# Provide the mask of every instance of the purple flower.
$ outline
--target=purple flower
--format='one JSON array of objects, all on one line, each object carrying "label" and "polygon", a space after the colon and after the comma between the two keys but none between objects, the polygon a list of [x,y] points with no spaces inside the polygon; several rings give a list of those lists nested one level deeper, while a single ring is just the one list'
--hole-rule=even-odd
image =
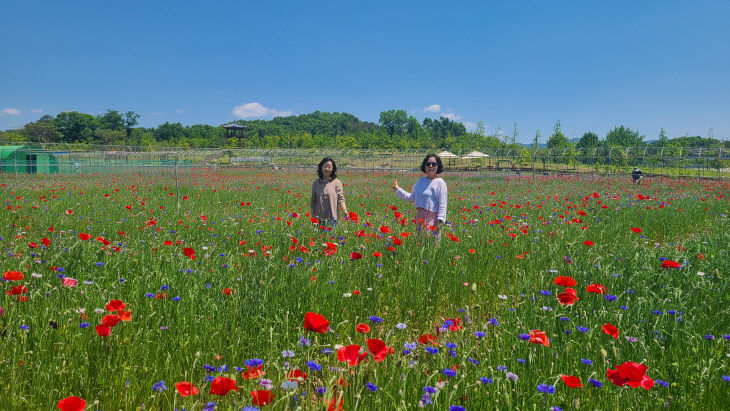
[{"label": "purple flower", "polygon": [[455,377],[457,374],[457,372],[451,369],[447,368],[442,370],[443,374],[447,376],[448,377]]},{"label": "purple flower", "polygon": [[524,341],[528,341],[530,338],[529,334],[520,334],[519,333],[518,338]]},{"label": "purple flower", "polygon": [[369,320],[376,323],[382,323],[383,321],[383,319],[379,317],[375,316],[369,316]]},{"label": "purple flower", "polygon": [[599,381],[592,378],[591,377],[588,381],[589,383],[593,385],[597,388],[602,388],[602,383]]},{"label": "purple flower", "polygon": [[366,385],[367,389],[368,389],[373,392],[376,392],[378,389],[378,387],[374,384],[370,382],[367,382]]},{"label": "purple flower", "polygon": [[583,333],[585,333],[589,331],[589,329],[588,327],[576,326],[577,330]]},{"label": "purple flower", "polygon": [[544,384],[541,384],[537,385],[537,390],[540,392],[548,394],[552,394],[555,393],[555,387],[551,385]]},{"label": "purple flower", "polygon": [[477,331],[473,333],[477,339],[481,339],[481,338],[485,337],[486,333],[481,331]]},{"label": "purple flower", "polygon": [[658,384],[664,387],[670,386],[669,385],[669,383],[665,381],[658,379],[656,381],[657,385]]},{"label": "purple flower", "polygon": [[582,358],[580,360],[583,364],[588,365],[593,365],[593,362],[591,360]]},{"label": "purple flower", "polygon": [[494,381],[492,380],[494,379],[486,377],[482,377],[479,379],[480,383],[481,383],[485,385],[490,384]]},{"label": "purple flower", "polygon": [[708,340],[714,340],[715,338],[715,336],[710,334],[706,335],[703,337]]},{"label": "purple flower", "polygon": [[608,301],[612,302],[617,300],[617,297],[613,295],[607,294],[604,298]]}]

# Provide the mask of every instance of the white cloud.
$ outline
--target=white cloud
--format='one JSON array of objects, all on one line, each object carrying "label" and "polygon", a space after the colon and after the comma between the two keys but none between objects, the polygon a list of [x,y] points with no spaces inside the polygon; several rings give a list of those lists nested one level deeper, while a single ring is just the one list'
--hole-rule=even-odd
[{"label": "white cloud", "polygon": [[423,111],[427,112],[431,112],[435,113],[441,111],[441,106],[438,104],[433,104],[423,109]]},{"label": "white cloud", "polygon": [[18,109],[12,108],[6,108],[2,110],[3,115],[4,114],[11,115],[20,115],[21,113],[22,112]]},{"label": "white cloud", "polygon": [[239,118],[273,117],[284,117],[292,115],[291,110],[281,111],[271,108],[267,108],[257,102],[253,102],[240,105],[233,108],[232,113]]},{"label": "white cloud", "polygon": [[176,109],[175,112],[179,114],[183,113],[183,110],[181,109]]},{"label": "white cloud", "polygon": [[31,112],[34,113],[43,113],[43,110],[41,109],[32,109]]},{"label": "white cloud", "polygon": [[461,119],[462,118],[461,116],[457,114],[452,112],[447,112],[449,113],[441,113],[441,117],[444,117],[449,119],[453,121],[457,121]]}]

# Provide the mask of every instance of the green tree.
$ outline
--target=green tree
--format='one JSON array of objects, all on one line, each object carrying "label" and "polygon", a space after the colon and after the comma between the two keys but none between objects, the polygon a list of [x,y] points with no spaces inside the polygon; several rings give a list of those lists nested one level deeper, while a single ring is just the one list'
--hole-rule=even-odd
[{"label": "green tree", "polygon": [[658,141],[657,143],[659,147],[663,147],[667,146],[668,140],[668,138],[664,129],[662,128],[661,128]]},{"label": "green tree", "polygon": [[128,137],[130,136],[133,127],[138,124],[138,120],[141,115],[132,111],[128,111],[123,115],[124,121],[124,128]]},{"label": "green tree", "polygon": [[166,122],[160,125],[154,132],[155,140],[162,141],[172,141],[177,140],[185,136],[183,127],[181,123],[172,123]]},{"label": "green tree", "polygon": [[547,145],[548,148],[566,148],[570,146],[570,142],[568,138],[564,135],[561,129],[561,124],[559,120],[555,123],[553,134],[548,138]]},{"label": "green tree", "polygon": [[405,110],[388,110],[380,113],[379,122],[381,126],[385,129],[389,136],[393,137],[395,135],[402,135],[408,121],[408,117]]},{"label": "green tree", "polygon": [[616,127],[607,133],[605,140],[605,144],[610,147],[616,146],[629,147],[639,147],[646,144],[643,142],[644,136],[637,131],[621,125],[622,126]]},{"label": "green tree", "polygon": [[102,115],[97,116],[101,128],[105,129],[114,130],[123,130],[125,127],[125,122],[123,116],[116,110],[108,109],[106,113]]},{"label": "green tree", "polygon": [[480,120],[477,124],[476,129],[474,133],[479,136],[481,137],[485,137],[486,133],[485,125],[483,121]]},{"label": "green tree", "polygon": [[93,131],[100,127],[99,120],[95,117],[89,114],[81,113],[74,111],[60,112],[52,122],[63,135],[62,140],[65,142],[86,142],[91,141],[93,135]]},{"label": "green tree", "polygon": [[54,125],[52,116],[44,115],[40,120],[26,124],[23,129],[23,133],[27,136],[28,140],[32,142],[47,143],[57,142],[61,140],[62,136],[55,124]]},{"label": "green tree", "polygon": [[598,135],[592,132],[585,132],[577,144],[577,148],[592,148],[597,147],[599,143],[599,139]]},{"label": "green tree", "polygon": [[535,136],[534,136],[531,148],[532,148],[533,152],[537,151],[539,149],[541,134],[540,129],[536,130]]},{"label": "green tree", "polygon": [[515,122],[513,126],[513,132],[511,138],[511,143],[512,145],[516,145],[517,143],[517,138],[519,134],[519,131],[517,123]]},{"label": "green tree", "polygon": [[96,143],[108,145],[124,145],[125,143],[126,134],[123,130],[119,130],[99,128],[94,131],[93,135],[95,144]]}]

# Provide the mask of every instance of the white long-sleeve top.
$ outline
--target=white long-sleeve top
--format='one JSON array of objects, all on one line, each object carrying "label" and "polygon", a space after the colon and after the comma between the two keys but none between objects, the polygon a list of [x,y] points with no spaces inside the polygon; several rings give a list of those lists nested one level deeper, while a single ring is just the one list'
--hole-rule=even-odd
[{"label": "white long-sleeve top", "polygon": [[420,207],[438,214],[437,220],[445,222],[447,207],[447,186],[445,182],[442,178],[437,178],[430,180],[426,177],[421,177],[413,187],[411,194],[399,187],[395,193],[398,197],[408,202],[414,202],[416,207]]}]

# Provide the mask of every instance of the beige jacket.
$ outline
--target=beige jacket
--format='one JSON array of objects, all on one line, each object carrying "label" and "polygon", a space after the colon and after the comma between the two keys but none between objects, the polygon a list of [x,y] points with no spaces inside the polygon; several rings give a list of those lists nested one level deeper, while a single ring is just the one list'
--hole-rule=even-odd
[{"label": "beige jacket", "polygon": [[337,179],[326,181],[318,179],[313,182],[310,208],[311,210],[311,216],[315,217],[321,220],[326,219],[331,219],[338,220],[338,205],[344,210],[346,210],[345,200],[341,181]]}]

